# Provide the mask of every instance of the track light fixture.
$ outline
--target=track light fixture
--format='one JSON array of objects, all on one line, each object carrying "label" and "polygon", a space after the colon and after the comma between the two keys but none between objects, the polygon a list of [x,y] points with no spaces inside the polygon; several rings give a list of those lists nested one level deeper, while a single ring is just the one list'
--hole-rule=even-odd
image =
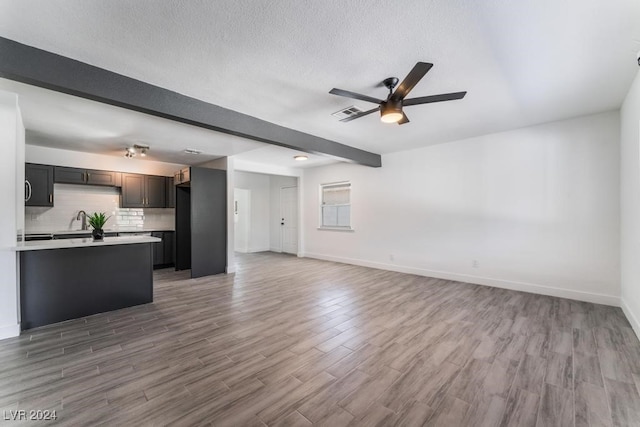
[{"label": "track light fixture", "polygon": [[146,157],[147,153],[150,148],[148,145],[136,144],[134,144],[133,147],[127,147],[125,151],[125,156],[126,158],[130,158],[135,157],[138,153],[142,157]]}]

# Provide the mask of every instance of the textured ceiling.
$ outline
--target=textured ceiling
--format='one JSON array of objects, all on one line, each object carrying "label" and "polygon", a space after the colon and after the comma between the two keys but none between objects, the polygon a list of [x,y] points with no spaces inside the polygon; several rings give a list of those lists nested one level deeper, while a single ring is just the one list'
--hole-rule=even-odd
[{"label": "textured ceiling", "polygon": [[[19,1],[1,0],[0,5],[0,35],[30,45],[151,83],[274,123],[378,153],[387,153],[534,124],[619,108],[637,70],[636,53],[640,47],[640,2],[636,0],[471,0],[386,2],[357,0],[348,1],[242,0],[216,1],[106,1],[100,0]],[[466,90],[468,94],[464,100],[405,108],[412,123],[400,126],[383,124],[375,114],[349,123],[340,123],[330,114],[351,104],[369,110],[373,105],[327,94],[333,86],[382,98],[386,93],[379,81],[390,76],[404,77],[418,60],[436,64],[411,93],[411,97]]]}]

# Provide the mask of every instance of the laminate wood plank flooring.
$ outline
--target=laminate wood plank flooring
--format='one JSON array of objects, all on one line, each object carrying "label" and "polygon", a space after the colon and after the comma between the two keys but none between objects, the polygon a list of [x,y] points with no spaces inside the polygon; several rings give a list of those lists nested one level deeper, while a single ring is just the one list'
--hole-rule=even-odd
[{"label": "laminate wood plank flooring", "polygon": [[[27,331],[17,338],[0,341],[0,425],[122,426],[159,425],[194,426],[532,426],[640,426],[640,343],[619,308],[272,253],[237,254],[237,274],[190,279],[189,272],[155,271],[155,302]],[[56,410],[57,420],[25,422],[5,419],[20,410]]]}]

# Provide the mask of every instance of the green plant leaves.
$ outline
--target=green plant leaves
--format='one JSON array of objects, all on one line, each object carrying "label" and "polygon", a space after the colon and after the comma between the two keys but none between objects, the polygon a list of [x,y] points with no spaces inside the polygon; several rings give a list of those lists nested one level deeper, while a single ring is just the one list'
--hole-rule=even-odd
[{"label": "green plant leaves", "polygon": [[107,217],[105,213],[98,213],[94,212],[93,214],[87,217],[87,218],[89,225],[95,229],[102,229],[104,225],[111,216]]}]

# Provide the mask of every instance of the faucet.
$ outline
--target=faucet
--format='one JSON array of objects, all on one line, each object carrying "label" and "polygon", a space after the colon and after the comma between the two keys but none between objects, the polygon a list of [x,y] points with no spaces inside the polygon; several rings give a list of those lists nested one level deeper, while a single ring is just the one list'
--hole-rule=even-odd
[{"label": "faucet", "polygon": [[82,220],[81,226],[81,230],[88,230],[86,219],[87,214],[86,213],[84,210],[80,210],[77,215],[76,220]]}]

